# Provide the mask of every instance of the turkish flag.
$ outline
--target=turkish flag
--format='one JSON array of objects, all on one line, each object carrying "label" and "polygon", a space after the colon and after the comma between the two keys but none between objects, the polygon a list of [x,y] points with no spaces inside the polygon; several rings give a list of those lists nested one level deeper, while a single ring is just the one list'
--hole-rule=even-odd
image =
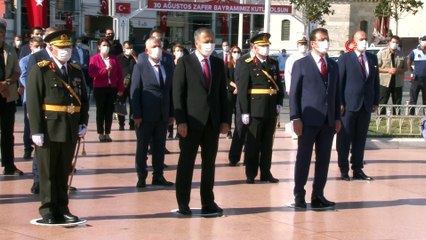
[{"label": "turkish flag", "polygon": [[42,28],[47,27],[47,13],[46,13],[48,5],[48,0],[25,0],[25,4],[27,8],[28,18],[30,25],[31,28],[37,26]]},{"label": "turkish flag", "polygon": [[109,15],[108,1],[106,0],[100,0],[100,5],[101,3],[100,10],[101,14],[105,15]]},{"label": "turkish flag", "polygon": [[221,27],[220,33],[224,35],[228,35],[228,14],[226,13],[220,13],[220,17]]},{"label": "turkish flag", "polygon": [[121,3],[116,3],[116,13],[128,14],[131,13],[131,5],[130,3],[120,2]]},{"label": "turkish flag", "polygon": [[72,17],[70,13],[68,16],[67,14],[66,20],[65,29],[70,30],[72,30],[73,26],[72,25]]},{"label": "turkish flag", "polygon": [[160,30],[164,33],[168,32],[167,31],[167,12],[160,12]]}]

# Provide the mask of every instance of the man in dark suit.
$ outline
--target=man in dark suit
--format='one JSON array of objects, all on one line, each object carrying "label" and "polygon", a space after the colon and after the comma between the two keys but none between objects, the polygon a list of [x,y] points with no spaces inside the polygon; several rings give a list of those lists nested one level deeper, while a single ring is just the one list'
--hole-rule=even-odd
[{"label": "man in dark suit", "polygon": [[294,189],[295,201],[295,207],[300,208],[306,208],[305,196],[306,192],[304,188],[308,179],[313,147],[315,143],[315,174],[311,199],[311,207],[320,208],[335,206],[335,203],[327,200],[324,196],[324,188],[326,184],[329,165],[334,134],[339,131],[341,126],[339,110],[340,106],[338,66],[335,62],[326,56],[328,49],[329,39],[327,30],[323,28],[317,28],[311,32],[310,41],[312,52],[306,56],[296,61],[293,66],[291,78],[290,113],[290,120],[293,120],[294,131],[298,136],[298,147],[295,168],[295,185]]},{"label": "man in dark suit", "polygon": [[87,89],[90,96],[90,94],[92,87],[92,80],[88,72],[88,66],[90,58],[90,54],[88,49],[83,48],[82,38],[80,37],[76,39],[75,45],[72,50],[72,56],[71,61],[75,63],[79,64],[83,72]]},{"label": "man in dark suit", "polygon": [[273,177],[271,171],[271,165],[273,142],[277,118],[283,103],[284,93],[279,74],[278,62],[268,56],[270,41],[269,43],[270,33],[261,33],[251,38],[250,41],[253,46],[255,57],[246,59],[241,65],[239,72],[239,79],[237,85],[239,102],[241,109],[241,116],[242,122],[248,127],[245,153],[246,175],[248,184],[253,184],[260,168],[260,180],[273,183],[277,183],[279,180]]},{"label": "man in dark suit", "polygon": [[215,173],[215,162],[218,148],[219,134],[224,134],[228,133],[230,120],[227,111],[226,84],[224,66],[221,60],[211,55],[214,50],[214,34],[210,29],[200,28],[195,31],[194,36],[196,51],[179,59],[175,69],[173,81],[173,100],[177,125],[177,129],[180,136],[179,143],[181,152],[179,157],[176,178],[176,195],[180,213],[184,215],[192,215],[191,211],[189,207],[192,179],[195,161],[199,146],[201,146],[202,171],[201,176],[201,186],[200,191],[202,207],[202,213],[222,213],[223,210],[215,203],[213,190]]},{"label": "man in dark suit", "polygon": [[342,130],[337,136],[338,163],[341,173],[342,180],[350,181],[348,173],[349,169],[349,152],[351,149],[351,160],[354,180],[373,180],[363,172],[364,162],[364,151],[367,134],[372,112],[376,111],[379,103],[380,89],[378,65],[378,61],[376,56],[365,51],[367,47],[367,36],[365,32],[361,31],[357,31],[354,35],[354,40],[357,46],[355,50],[341,55],[338,60],[340,80],[341,107],[342,121]]},{"label": "man in dark suit", "polygon": [[78,139],[84,137],[87,131],[88,115],[89,106],[82,72],[78,65],[70,63],[72,42],[70,38],[71,32],[65,30],[52,33],[45,37],[45,41],[50,43],[49,49],[52,54],[52,59],[39,62],[31,69],[28,80],[27,97],[32,100],[27,102],[32,139],[36,146],[36,154],[39,162],[40,192],[41,205],[39,211],[45,224],[72,223],[80,221],[78,217],[70,213],[68,206],[68,176],[72,169],[72,163]]},{"label": "man in dark suit", "polygon": [[[43,35],[43,30],[41,27],[37,26],[31,28],[30,38],[35,37],[42,37]],[[29,44],[29,42],[21,47],[21,50],[19,55],[19,59],[21,59],[26,56],[30,54],[31,54],[31,50]]]},{"label": "man in dark suit", "polygon": [[146,42],[146,52],[149,59],[138,64],[134,67],[130,89],[134,123],[136,128],[137,141],[136,160],[136,169],[138,176],[137,188],[142,188],[146,186],[147,168],[147,161],[148,145],[152,139],[152,150],[153,173],[152,184],[157,185],[170,186],[174,184],[166,180],[163,175],[164,163],[164,153],[168,123],[173,120],[173,107],[171,100],[172,83],[171,78],[173,73],[172,66],[164,62],[160,61],[162,52],[161,43],[158,39],[151,37]]}]

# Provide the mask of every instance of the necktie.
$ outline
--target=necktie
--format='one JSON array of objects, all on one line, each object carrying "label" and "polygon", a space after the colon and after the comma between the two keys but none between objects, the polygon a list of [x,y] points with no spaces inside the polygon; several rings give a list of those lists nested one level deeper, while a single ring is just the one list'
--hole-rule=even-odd
[{"label": "necktie", "polygon": [[328,74],[326,65],[325,61],[323,57],[320,58],[321,66],[321,75],[324,81],[327,82],[328,78],[327,80],[328,77],[327,76]]},{"label": "necktie", "polygon": [[226,66],[228,62],[228,55],[229,54],[225,53],[224,62]]},{"label": "necktie", "polygon": [[63,76],[64,80],[66,80],[67,83],[68,81],[68,76],[67,71],[65,66],[64,64],[61,68],[61,72]]},{"label": "necktie", "polygon": [[158,64],[154,66],[157,68],[159,77],[160,87],[161,88],[165,87],[164,86],[164,81],[160,65],[158,65]]},{"label": "necktie", "polygon": [[359,60],[361,68],[362,76],[363,74],[363,79],[367,78],[366,77],[366,72],[363,58],[363,54],[361,53],[359,56]]},{"label": "necktie", "polygon": [[210,87],[211,80],[210,75],[210,70],[208,60],[207,58],[206,58],[202,60],[203,64],[203,77],[204,75],[206,85],[209,90]]}]

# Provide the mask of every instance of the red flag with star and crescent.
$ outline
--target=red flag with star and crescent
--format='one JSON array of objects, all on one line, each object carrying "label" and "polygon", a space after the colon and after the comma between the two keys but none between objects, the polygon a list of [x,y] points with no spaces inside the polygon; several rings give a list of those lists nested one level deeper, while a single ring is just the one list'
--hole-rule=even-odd
[{"label": "red flag with star and crescent", "polygon": [[101,14],[105,15],[109,15],[109,11],[108,2],[107,0],[100,0],[100,5],[101,3],[100,10]]},{"label": "red flag with star and crescent", "polygon": [[47,16],[48,0],[25,0],[25,4],[27,9],[29,24],[30,22],[30,27],[36,27],[34,26],[43,27],[47,27]]}]

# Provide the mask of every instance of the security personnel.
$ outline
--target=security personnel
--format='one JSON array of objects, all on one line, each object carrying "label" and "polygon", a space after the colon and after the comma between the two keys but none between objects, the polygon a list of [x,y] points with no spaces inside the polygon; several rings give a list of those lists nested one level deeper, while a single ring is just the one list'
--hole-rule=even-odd
[{"label": "security personnel", "polygon": [[[410,92],[410,100],[408,104],[413,105],[417,104],[418,97],[421,90],[422,92],[422,104],[425,105],[426,103],[426,35],[419,39],[420,43],[418,47],[412,50],[408,57],[407,64],[412,76],[413,76],[411,83]],[[414,108],[412,108],[410,112],[411,115],[414,115]]]},{"label": "security personnel", "polygon": [[255,56],[248,58],[241,64],[241,68],[239,72],[238,93],[238,97],[241,108],[241,116],[243,124],[247,125],[248,129],[246,144],[245,158],[247,183],[253,184],[259,167],[260,167],[260,180],[273,183],[277,183],[279,180],[273,177],[270,171],[274,135],[277,118],[282,106],[284,94],[279,73],[278,61],[268,57],[270,41],[269,43],[270,33],[261,33],[251,38],[250,42],[252,43]]},{"label": "security personnel", "polygon": [[71,32],[64,30],[48,34],[44,40],[50,44],[49,49],[52,54],[52,59],[38,62],[30,71],[28,80],[27,97],[32,100],[27,102],[32,139],[36,146],[36,153],[39,169],[41,206],[39,210],[45,224],[71,223],[80,221],[78,217],[71,214],[68,208],[67,182],[72,166],[72,162],[77,141],[84,136],[87,130],[88,116],[88,100],[82,71],[78,65],[69,63],[72,48]]}]

